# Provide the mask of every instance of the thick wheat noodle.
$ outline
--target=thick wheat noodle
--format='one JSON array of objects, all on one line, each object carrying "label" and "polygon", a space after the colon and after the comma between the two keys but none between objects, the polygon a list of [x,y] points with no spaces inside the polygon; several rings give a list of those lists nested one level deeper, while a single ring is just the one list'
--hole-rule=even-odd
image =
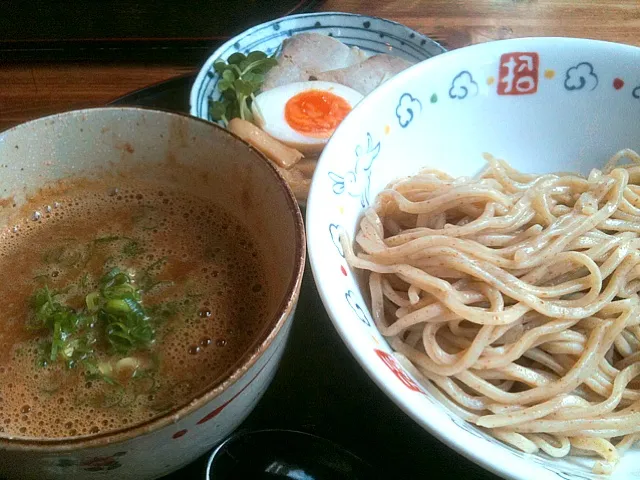
[{"label": "thick wheat noodle", "polygon": [[604,221],[598,226],[606,230],[615,231],[625,231],[637,233],[640,233],[640,225],[636,222],[631,222],[622,220],[614,219],[608,219]]},{"label": "thick wheat noodle", "polygon": [[568,328],[577,322],[576,320],[559,321],[561,320],[527,331],[517,342],[511,344],[507,350],[502,346],[494,348],[486,347],[484,352],[485,358],[479,360],[474,364],[474,368],[479,369],[492,369],[507,365],[519,358],[530,348],[538,343],[546,342],[547,335],[555,331],[559,331]]},{"label": "thick wheat noodle", "polygon": [[[611,379],[615,379],[620,372],[622,370],[612,366],[606,359],[607,358],[602,358],[599,364],[599,369],[606,375]],[[609,351],[613,351],[612,349]]]},{"label": "thick wheat noodle", "polygon": [[529,439],[525,435],[505,429],[495,428],[491,433],[497,438],[529,454],[537,453],[539,449],[535,442]]},{"label": "thick wheat noodle", "polygon": [[625,149],[614,156],[602,171],[594,170],[586,177],[570,174],[533,175],[520,173],[503,161],[485,154],[488,166],[478,178],[453,178],[432,169],[391,184],[378,195],[374,206],[366,211],[355,238],[356,247],[341,233],[340,240],[349,265],[369,272],[370,309],[376,326],[387,339],[400,363],[439,401],[454,414],[526,453],[540,452],[556,458],[574,454],[600,457],[593,467],[595,473],[611,473],[621,455],[640,438],[640,202],[640,155]]},{"label": "thick wheat noodle", "polygon": [[[484,211],[488,213],[486,218],[481,217],[463,226],[446,227],[447,235],[451,237],[462,237],[482,231],[488,230],[487,225],[491,225],[491,229],[494,233],[503,230],[516,230],[530,221],[534,216],[533,212],[524,208],[518,212],[511,212],[511,214],[503,217],[494,217],[495,207],[492,203],[488,205],[492,207]],[[431,229],[421,227],[407,230],[385,240],[389,246],[400,245],[408,241],[430,234],[438,233]]]},{"label": "thick wheat noodle", "polygon": [[[552,457],[560,458],[565,456],[570,452],[571,444],[567,437],[553,437],[549,435],[545,436],[550,438],[546,439],[544,434],[531,434],[528,438],[540,449]],[[560,445],[558,446],[554,445],[550,439],[554,440]]]},{"label": "thick wheat noodle", "polygon": [[[478,248],[477,242],[464,239],[452,239],[439,235],[433,235],[397,247],[385,248],[374,242],[358,238],[358,243],[368,255],[361,255],[362,258],[382,264],[392,265],[400,259],[408,257],[414,262],[424,257],[438,261],[442,266],[447,264],[446,255],[453,251],[462,252],[479,261],[488,261],[494,266],[502,268],[515,269],[527,268],[519,265],[515,262],[495,253],[492,249],[485,247]],[[556,254],[556,261],[569,263],[573,260],[576,264],[584,255],[592,260],[602,255],[606,248],[623,240],[613,239],[603,246],[593,247],[591,251],[583,253],[573,252],[564,252]],[[574,280],[568,288],[578,288],[580,292],[589,279]],[[565,294],[551,290],[548,296],[559,296]],[[536,288],[532,285],[532,290],[538,293]],[[624,259],[624,251],[620,254]],[[426,263],[421,263],[422,267]]]},{"label": "thick wheat noodle", "polygon": [[616,363],[615,365],[617,369],[622,369],[637,362],[640,362],[640,351],[637,351],[632,354]]},{"label": "thick wheat noodle", "polygon": [[[462,300],[459,292],[452,288],[448,282],[431,276],[416,268],[406,264],[392,265],[381,265],[355,256],[349,243],[342,237],[342,243],[349,261],[355,267],[385,274],[395,274],[405,282],[416,285],[426,292],[438,297],[447,308],[464,318],[473,317],[476,323],[496,325],[511,323],[532,308],[545,315],[555,317],[578,318],[591,315],[613,300],[621,285],[626,279],[626,274],[638,261],[638,252],[632,252],[615,273],[608,284],[595,301],[584,307],[563,306],[565,301],[547,302],[526,290],[526,286],[519,285],[517,279],[505,272],[502,280],[490,274],[497,271],[489,265],[472,261],[459,251],[455,259],[442,259],[450,264],[456,264],[460,270],[473,271],[477,278],[486,279],[502,291],[510,292],[512,298],[523,301],[501,312],[491,312],[481,308],[467,306]],[[595,278],[591,285],[591,290],[598,289],[602,281],[599,269],[593,267],[593,262],[585,256],[585,265],[594,269],[590,272]],[[508,282],[515,281],[517,288]],[[483,270],[483,266],[493,271]]]},{"label": "thick wheat noodle", "polygon": [[584,436],[576,436],[572,441],[572,443],[575,448],[592,451],[603,457],[606,462],[598,462],[603,473],[610,474],[613,467],[619,460],[619,455],[616,449],[611,442],[603,438],[592,438]]},{"label": "thick wheat noodle", "polygon": [[599,404],[582,407],[569,408],[576,404],[572,396],[559,396],[541,404],[518,411],[516,415],[492,415],[481,417],[477,423],[479,426],[490,427],[501,427],[509,425],[514,425],[545,417],[552,413],[556,412],[561,408],[565,409],[560,416],[564,420],[600,416],[612,411],[617,407],[621,400],[623,391],[627,384],[636,376],[640,373],[640,364],[636,364],[629,367],[619,375],[614,383],[613,391],[610,397]]},{"label": "thick wheat noodle", "polygon": [[625,329],[621,334],[628,346],[629,353],[622,355],[626,357],[630,355],[637,351],[640,345],[637,339],[633,333],[629,329]]},{"label": "thick wheat noodle", "polygon": [[[513,363],[492,371],[524,384],[534,387],[546,385],[558,378],[558,377],[551,373],[539,371]],[[490,371],[480,371],[474,370],[473,373],[480,378],[486,377]]]}]

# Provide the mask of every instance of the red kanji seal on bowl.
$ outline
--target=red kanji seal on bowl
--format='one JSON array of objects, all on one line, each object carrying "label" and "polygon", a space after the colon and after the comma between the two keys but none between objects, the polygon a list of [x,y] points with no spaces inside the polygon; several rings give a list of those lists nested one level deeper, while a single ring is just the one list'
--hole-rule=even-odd
[{"label": "red kanji seal on bowl", "polygon": [[539,76],[539,55],[535,52],[513,52],[503,54],[500,59],[499,70],[499,78],[497,92],[500,95],[518,95],[533,94],[537,92]]}]

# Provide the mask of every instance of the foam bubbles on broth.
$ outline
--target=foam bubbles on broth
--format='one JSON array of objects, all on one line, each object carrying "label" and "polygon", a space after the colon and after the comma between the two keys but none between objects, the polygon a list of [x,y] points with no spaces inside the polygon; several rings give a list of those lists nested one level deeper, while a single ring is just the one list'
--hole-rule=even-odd
[{"label": "foam bubbles on broth", "polygon": [[[59,438],[99,434],[141,423],[183,404],[204,390],[232,368],[251,345],[267,313],[268,282],[262,266],[260,249],[248,230],[223,209],[207,201],[165,188],[125,185],[111,190],[78,189],[47,204],[34,206],[32,213],[0,233],[0,283],[2,287],[0,329],[0,437]],[[64,295],[65,301],[80,309],[84,290],[95,288],[107,265],[115,265],[138,273],[156,263],[155,277],[160,284],[142,297],[145,306],[169,301],[179,312],[160,325],[152,351],[134,354],[142,363],[156,365],[144,379],[128,383],[125,388],[115,388],[100,380],[87,380],[81,369],[67,370],[64,365],[38,366],[42,332],[29,332],[25,327],[29,312],[29,298],[44,281],[52,289],[74,284],[74,288]],[[137,250],[123,253],[126,239],[136,239]],[[115,236],[124,240],[96,241]],[[105,350],[99,358],[109,359]]]}]

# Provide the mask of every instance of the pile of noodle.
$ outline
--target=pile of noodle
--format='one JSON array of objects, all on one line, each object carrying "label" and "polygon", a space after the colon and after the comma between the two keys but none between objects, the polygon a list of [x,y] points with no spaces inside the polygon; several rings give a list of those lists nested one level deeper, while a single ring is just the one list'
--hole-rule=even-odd
[{"label": "pile of noodle", "polygon": [[358,230],[355,249],[343,235],[341,241],[350,265],[368,271],[372,315],[378,328],[401,359],[409,359],[412,373],[453,412],[504,442],[527,453],[543,452],[555,458],[572,454],[598,457],[593,472],[610,474],[622,454],[640,437],[640,174],[640,156],[627,149],[614,156],[602,171],[593,170],[587,178],[571,174],[527,175],[514,170],[507,163],[485,155],[489,166],[479,178],[453,178],[432,169],[393,183],[378,195],[375,206],[367,210]]}]

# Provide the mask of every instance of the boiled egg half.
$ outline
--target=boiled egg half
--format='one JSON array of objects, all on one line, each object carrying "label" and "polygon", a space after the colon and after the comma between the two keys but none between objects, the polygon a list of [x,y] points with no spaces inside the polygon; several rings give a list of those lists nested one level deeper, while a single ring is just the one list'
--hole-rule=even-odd
[{"label": "boiled egg half", "polygon": [[359,92],[340,84],[321,81],[306,81],[293,83],[274,88],[259,94],[252,103],[252,111],[255,123],[268,134],[285,144],[297,149],[304,153],[313,153],[321,151],[339,124],[363,97]]}]

